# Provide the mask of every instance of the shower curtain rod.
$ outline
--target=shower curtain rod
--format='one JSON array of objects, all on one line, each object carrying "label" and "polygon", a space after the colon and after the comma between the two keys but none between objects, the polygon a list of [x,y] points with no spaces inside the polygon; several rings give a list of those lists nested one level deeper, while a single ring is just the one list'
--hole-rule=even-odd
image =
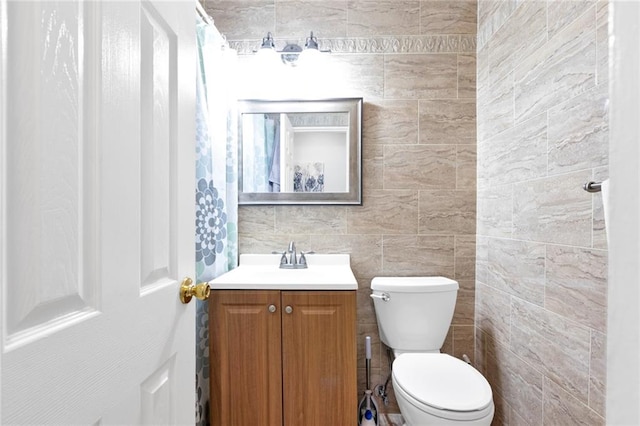
[{"label": "shower curtain rod", "polygon": [[208,24],[214,26],[214,21],[203,8],[199,0],[195,1],[197,11],[204,21]]},{"label": "shower curtain rod", "polygon": [[222,47],[224,48],[228,48],[228,43],[225,35],[222,34],[217,28],[214,23],[214,19],[208,14],[202,6],[199,0],[196,0],[195,3],[197,12],[205,22],[205,23],[209,25],[219,37],[223,40]]}]

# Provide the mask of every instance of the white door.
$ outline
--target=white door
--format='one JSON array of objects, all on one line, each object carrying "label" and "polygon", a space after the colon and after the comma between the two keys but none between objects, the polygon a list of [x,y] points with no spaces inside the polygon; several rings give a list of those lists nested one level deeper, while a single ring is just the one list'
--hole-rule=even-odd
[{"label": "white door", "polygon": [[194,424],[194,304],[182,305],[177,295],[181,279],[194,274],[194,122],[195,62],[193,2],[139,1],[0,1],[0,130],[0,181],[1,393],[1,424]]},{"label": "white door", "polygon": [[287,114],[280,114],[280,121],[281,125],[280,134],[280,153],[281,157],[280,161],[281,185],[281,192],[294,192],[294,128]]}]

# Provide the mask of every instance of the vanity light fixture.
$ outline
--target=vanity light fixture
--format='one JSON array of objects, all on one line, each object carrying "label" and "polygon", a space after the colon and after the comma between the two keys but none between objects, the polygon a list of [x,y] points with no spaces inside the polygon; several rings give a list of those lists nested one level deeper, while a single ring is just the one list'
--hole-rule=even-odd
[{"label": "vanity light fixture", "polygon": [[308,36],[305,43],[305,47],[301,55],[301,56],[305,61],[309,61],[309,58],[317,57],[321,51],[320,51],[317,39],[311,30],[309,38]]},{"label": "vanity light fixture", "polygon": [[266,37],[262,38],[262,43],[260,49],[270,49],[275,50],[275,43],[273,38],[271,32],[268,32]]},{"label": "vanity light fixture", "polygon": [[310,50],[310,51],[314,50],[320,52],[318,42],[316,37],[314,35],[312,30],[309,37],[307,37],[305,44],[305,50]]},{"label": "vanity light fixture", "polygon": [[275,43],[270,32],[262,39],[262,43],[259,50],[253,52],[259,57],[260,57],[263,62],[268,63],[274,60],[278,54],[276,50]]},{"label": "vanity light fixture", "polygon": [[324,53],[330,53],[330,50],[320,50],[317,38],[314,35],[312,30],[310,36],[306,38],[304,49],[296,43],[287,43],[282,50],[278,51],[275,45],[275,41],[272,36],[271,32],[268,32],[266,37],[263,38],[260,48],[256,53],[263,56],[272,55],[272,52],[279,54],[281,59],[284,64],[292,66],[296,66],[300,58],[310,56],[314,56],[321,52]]}]

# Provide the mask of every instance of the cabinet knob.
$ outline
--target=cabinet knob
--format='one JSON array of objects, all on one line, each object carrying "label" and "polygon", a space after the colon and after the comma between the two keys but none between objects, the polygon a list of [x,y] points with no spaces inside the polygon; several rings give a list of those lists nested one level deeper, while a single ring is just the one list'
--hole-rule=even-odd
[{"label": "cabinet knob", "polygon": [[277,309],[275,305],[274,304],[270,304],[272,305],[269,305],[268,309],[270,313],[272,313],[276,312]]},{"label": "cabinet knob", "polygon": [[285,311],[287,314],[291,314],[293,312],[293,308],[291,306],[287,306],[285,307]]}]

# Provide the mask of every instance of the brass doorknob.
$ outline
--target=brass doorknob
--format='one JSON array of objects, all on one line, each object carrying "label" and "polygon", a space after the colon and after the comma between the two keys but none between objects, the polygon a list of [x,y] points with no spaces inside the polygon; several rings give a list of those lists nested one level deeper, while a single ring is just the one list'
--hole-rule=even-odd
[{"label": "brass doorknob", "polygon": [[182,282],[180,288],[180,299],[183,304],[186,304],[190,302],[193,296],[200,300],[207,300],[210,294],[210,288],[209,284],[205,282],[194,285],[192,278],[186,277]]}]

